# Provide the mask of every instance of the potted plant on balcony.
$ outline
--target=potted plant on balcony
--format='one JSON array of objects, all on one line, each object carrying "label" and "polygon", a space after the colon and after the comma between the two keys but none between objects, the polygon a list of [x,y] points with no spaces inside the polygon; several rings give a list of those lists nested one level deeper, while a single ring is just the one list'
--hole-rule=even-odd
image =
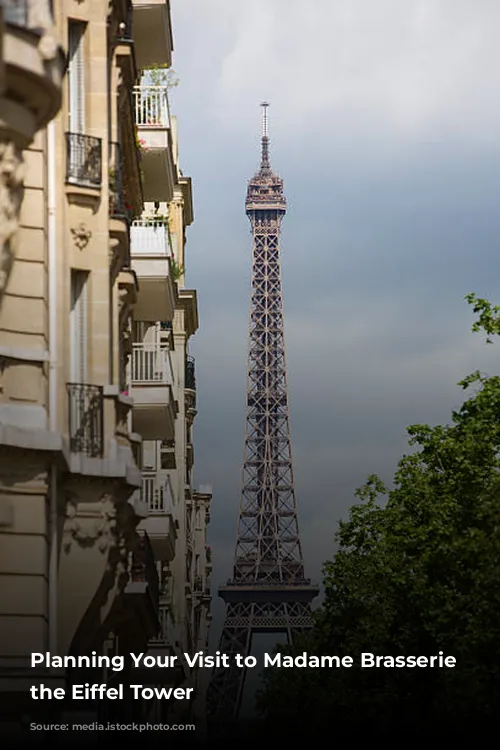
[{"label": "potted plant on balcony", "polygon": [[146,70],[144,76],[146,85],[162,87],[169,89],[176,87],[179,83],[179,81],[174,70],[169,68],[166,64],[157,64]]},{"label": "potted plant on balcony", "polygon": [[183,276],[184,272],[184,268],[172,257],[171,262],[171,273],[173,281],[176,282]]}]

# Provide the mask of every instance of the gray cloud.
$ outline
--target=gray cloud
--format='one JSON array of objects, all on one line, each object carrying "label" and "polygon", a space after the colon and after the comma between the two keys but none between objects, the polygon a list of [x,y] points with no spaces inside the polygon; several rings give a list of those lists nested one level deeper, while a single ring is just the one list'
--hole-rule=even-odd
[{"label": "gray cloud", "polygon": [[322,562],[332,554],[335,527],[354,499],[354,490],[375,470],[388,481],[406,447],[405,429],[410,422],[445,422],[464,396],[455,384],[464,375],[478,367],[491,373],[498,371],[498,351],[470,333],[472,314],[462,297],[470,290],[499,301],[500,286],[498,273],[500,168],[500,100],[498,96],[500,6],[492,0],[414,0],[406,4],[396,0],[316,0],[307,4],[293,0],[178,0],[173,6],[176,69],[181,83],[172,96],[172,108],[178,116],[183,170],[193,176],[196,222],[188,231],[187,281],[198,288],[201,327],[191,346],[197,360],[199,414],[196,425],[196,475],[199,483],[210,481],[214,487],[211,540],[215,553],[215,584],[229,576],[234,548],[243,446],[251,240],[243,206],[247,181],[257,167],[259,156],[259,100],[270,98],[272,163],[284,178],[290,208],[284,222],[282,251],[292,432],[297,490],[307,570],[318,579]]}]

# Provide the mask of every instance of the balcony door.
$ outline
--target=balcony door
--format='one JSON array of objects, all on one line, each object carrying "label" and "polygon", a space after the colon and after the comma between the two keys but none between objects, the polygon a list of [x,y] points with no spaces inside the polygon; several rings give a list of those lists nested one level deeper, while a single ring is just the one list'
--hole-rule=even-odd
[{"label": "balcony door", "polygon": [[85,68],[84,45],[86,25],[84,22],[70,20],[68,26],[68,80],[69,132],[77,134],[85,134]]}]

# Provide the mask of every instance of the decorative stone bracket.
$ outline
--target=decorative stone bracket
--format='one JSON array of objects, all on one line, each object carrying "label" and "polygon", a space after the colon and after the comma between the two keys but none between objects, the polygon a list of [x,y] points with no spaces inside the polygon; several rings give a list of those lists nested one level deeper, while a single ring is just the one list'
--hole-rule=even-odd
[{"label": "decorative stone bracket", "polygon": [[70,550],[73,541],[83,547],[97,546],[100,552],[104,553],[115,544],[116,511],[112,496],[108,495],[103,495],[99,503],[79,503],[72,499],[67,502],[66,517],[63,532],[63,546],[65,553]]},{"label": "decorative stone bracket", "polygon": [[84,222],[80,222],[77,226],[71,228],[71,232],[73,236],[74,242],[76,246],[79,250],[83,250],[88,244],[92,236],[92,232],[88,228]]}]

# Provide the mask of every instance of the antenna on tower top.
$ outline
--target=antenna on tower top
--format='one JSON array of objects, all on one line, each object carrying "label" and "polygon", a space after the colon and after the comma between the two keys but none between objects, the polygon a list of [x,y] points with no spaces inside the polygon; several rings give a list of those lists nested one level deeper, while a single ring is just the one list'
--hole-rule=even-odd
[{"label": "antenna on tower top", "polygon": [[268,140],[268,122],[267,109],[269,106],[269,102],[263,101],[260,106],[263,108],[263,129],[262,142],[261,165],[261,169],[268,170],[270,169],[269,161]]},{"label": "antenna on tower top", "polygon": [[268,135],[268,125],[267,108],[270,106],[268,102],[264,101],[260,105],[263,109],[263,137],[267,137]]}]

